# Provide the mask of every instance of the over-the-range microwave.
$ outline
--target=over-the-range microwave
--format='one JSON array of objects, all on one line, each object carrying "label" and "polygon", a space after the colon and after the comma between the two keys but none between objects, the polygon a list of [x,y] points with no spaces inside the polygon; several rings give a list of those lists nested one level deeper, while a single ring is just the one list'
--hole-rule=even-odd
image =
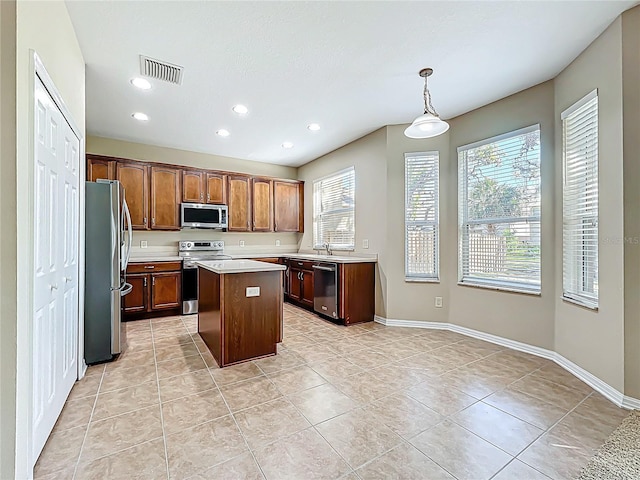
[{"label": "over-the-range microwave", "polygon": [[215,205],[191,203],[181,203],[181,228],[188,228],[226,229],[228,225],[228,207],[225,205]]}]

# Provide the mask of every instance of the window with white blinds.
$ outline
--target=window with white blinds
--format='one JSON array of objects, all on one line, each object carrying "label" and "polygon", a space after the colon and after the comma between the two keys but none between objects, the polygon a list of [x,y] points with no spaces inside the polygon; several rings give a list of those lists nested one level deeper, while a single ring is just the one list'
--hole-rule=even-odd
[{"label": "window with white blinds", "polygon": [[427,152],[423,153],[405,153],[405,278],[410,281],[437,281],[439,277],[439,263],[438,259],[439,239],[439,152]]},{"label": "window with white blinds", "polygon": [[563,133],[563,297],[588,307],[598,308],[598,103],[597,90],[595,90],[561,114]]},{"label": "window with white blinds", "polygon": [[314,220],[313,224],[314,248],[321,249],[327,244],[333,249],[344,250],[353,250],[355,246],[355,169],[351,167],[334,174],[314,181],[313,187],[314,197],[313,210]]},{"label": "window with white blinds", "polygon": [[536,293],[541,291],[540,258],[540,129],[538,124],[525,128],[458,148],[459,180],[459,282],[463,284]]}]

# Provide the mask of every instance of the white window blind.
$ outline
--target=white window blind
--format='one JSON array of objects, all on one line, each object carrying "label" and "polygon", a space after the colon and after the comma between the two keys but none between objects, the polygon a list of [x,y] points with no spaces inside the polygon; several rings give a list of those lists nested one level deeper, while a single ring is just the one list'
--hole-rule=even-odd
[{"label": "white window blind", "polygon": [[314,210],[314,248],[321,249],[328,243],[332,248],[342,250],[353,250],[355,246],[355,169],[352,167],[318,180],[314,181]]},{"label": "white window blind", "polygon": [[593,91],[561,114],[563,133],[563,297],[592,308],[597,308],[598,304],[598,102],[597,91]]},{"label": "white window blind", "polygon": [[438,280],[439,276],[438,254],[439,248],[439,152],[426,152],[424,153],[405,153],[405,279],[410,280]]},{"label": "white window blind", "polygon": [[459,283],[535,293],[540,292],[541,285],[540,272],[540,133],[539,124],[458,148],[459,176]]}]

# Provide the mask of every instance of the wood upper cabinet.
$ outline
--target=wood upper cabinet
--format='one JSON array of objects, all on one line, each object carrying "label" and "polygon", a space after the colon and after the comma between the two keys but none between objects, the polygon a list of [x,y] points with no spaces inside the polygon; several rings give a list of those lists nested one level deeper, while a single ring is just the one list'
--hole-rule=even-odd
[{"label": "wood upper cabinet", "polygon": [[86,177],[87,181],[95,182],[98,179],[116,180],[116,161],[90,155],[87,155],[87,170]]},{"label": "wood upper cabinet", "polygon": [[273,182],[274,221],[274,231],[279,232],[304,232],[304,226],[303,213],[304,215],[303,199],[304,183],[296,182],[287,182],[275,180]]},{"label": "wood upper cabinet", "polygon": [[252,230],[266,232],[273,231],[273,208],[272,204],[273,198],[273,181],[269,179],[255,177],[251,179],[252,191]]},{"label": "wood upper cabinet", "polygon": [[156,273],[150,274],[151,282],[151,310],[169,309],[178,308],[181,304],[181,272],[168,272],[166,273]]},{"label": "wood upper cabinet", "polygon": [[251,231],[251,221],[252,215],[251,210],[251,200],[250,177],[241,175],[228,175],[228,186],[227,190],[228,196],[228,231]]},{"label": "wood upper cabinet", "polygon": [[181,192],[180,170],[170,168],[153,166],[151,169],[151,228],[157,230],[180,230],[180,220],[179,209],[182,197]]},{"label": "wood upper cabinet", "polygon": [[116,179],[119,180],[124,188],[126,201],[128,205],[131,216],[132,228],[138,230],[145,230],[149,229],[149,223],[148,219],[149,205],[148,167],[144,164],[132,162],[118,162],[116,169]]},{"label": "wood upper cabinet", "polygon": [[206,173],[206,203],[213,204],[226,204],[227,176],[223,174],[211,173]]},{"label": "wood upper cabinet", "polygon": [[201,171],[187,170],[182,170],[182,202],[191,203],[204,203],[205,199],[205,173]]}]

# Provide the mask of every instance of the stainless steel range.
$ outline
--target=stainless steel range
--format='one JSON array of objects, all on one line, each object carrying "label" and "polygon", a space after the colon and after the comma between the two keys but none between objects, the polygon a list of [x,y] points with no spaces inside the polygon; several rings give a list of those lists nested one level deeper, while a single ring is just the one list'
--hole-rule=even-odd
[{"label": "stainless steel range", "polygon": [[183,258],[182,277],[183,314],[193,314],[198,312],[198,270],[195,262],[199,261],[220,260],[231,259],[229,255],[224,255],[224,241],[218,240],[213,241],[181,241],[179,244],[179,256]]}]

